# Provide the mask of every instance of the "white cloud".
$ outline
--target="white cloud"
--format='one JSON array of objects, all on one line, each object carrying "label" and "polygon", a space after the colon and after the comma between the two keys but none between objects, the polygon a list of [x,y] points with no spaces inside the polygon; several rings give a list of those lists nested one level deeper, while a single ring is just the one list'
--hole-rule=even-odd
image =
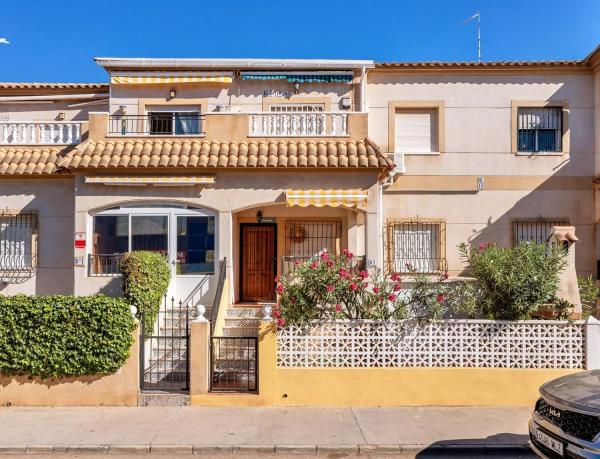
[{"label": "white cloud", "polygon": [[0,38],[0,44],[8,44],[6,45],[10,44],[9,40],[7,38],[1,37]]}]

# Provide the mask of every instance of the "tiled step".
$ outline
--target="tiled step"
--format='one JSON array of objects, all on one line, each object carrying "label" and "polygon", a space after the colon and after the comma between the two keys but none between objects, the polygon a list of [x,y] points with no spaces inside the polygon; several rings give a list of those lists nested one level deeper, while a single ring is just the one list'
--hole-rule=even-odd
[{"label": "tiled step", "polygon": [[260,325],[260,319],[256,318],[246,317],[227,317],[225,320],[225,327],[243,327],[252,328],[256,327],[258,329]]},{"label": "tiled step", "polygon": [[259,331],[258,327],[225,327],[223,330],[223,336],[228,337],[257,337]]},{"label": "tiled step", "polygon": [[240,317],[254,318],[261,319],[264,315],[261,308],[247,307],[241,307],[229,306],[227,313],[227,318]]}]

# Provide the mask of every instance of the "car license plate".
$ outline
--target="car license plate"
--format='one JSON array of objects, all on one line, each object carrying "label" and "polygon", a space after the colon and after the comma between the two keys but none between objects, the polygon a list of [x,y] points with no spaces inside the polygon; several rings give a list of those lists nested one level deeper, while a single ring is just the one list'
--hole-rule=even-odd
[{"label": "car license plate", "polygon": [[533,433],[535,437],[538,442],[546,447],[562,456],[564,453],[564,447],[563,443],[557,440],[538,429],[534,429]]}]

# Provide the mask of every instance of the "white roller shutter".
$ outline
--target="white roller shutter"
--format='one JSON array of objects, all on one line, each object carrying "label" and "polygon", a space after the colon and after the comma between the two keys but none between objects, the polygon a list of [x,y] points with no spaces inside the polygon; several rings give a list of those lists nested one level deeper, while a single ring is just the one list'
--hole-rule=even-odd
[{"label": "white roller shutter", "polygon": [[437,109],[420,109],[418,110],[405,110],[397,111],[395,115],[395,153],[428,153],[438,151],[437,126]]}]

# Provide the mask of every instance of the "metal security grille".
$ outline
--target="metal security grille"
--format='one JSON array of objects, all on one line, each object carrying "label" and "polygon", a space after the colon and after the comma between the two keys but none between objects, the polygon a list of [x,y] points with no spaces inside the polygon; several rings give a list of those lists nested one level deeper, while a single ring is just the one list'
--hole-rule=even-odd
[{"label": "metal security grille", "polygon": [[342,222],[335,220],[287,220],[285,227],[285,254],[282,261],[282,273],[286,273],[292,271],[295,263],[307,260],[317,255],[325,249],[334,255],[339,255],[341,251]]},{"label": "metal security grille", "polygon": [[524,152],[553,152],[562,150],[562,107],[534,107],[530,108],[518,108],[518,150]]},{"label": "metal security grille", "polygon": [[399,221],[401,222],[389,222],[386,233],[387,267],[389,271],[404,273],[415,272],[429,274],[438,273],[447,270],[444,245],[445,235],[445,222]]},{"label": "metal security grille", "polygon": [[521,220],[513,221],[512,225],[513,237],[513,245],[517,245],[520,241],[530,242],[545,243],[550,235],[553,226],[569,226],[570,224],[569,219],[559,219],[555,220],[545,219],[539,219],[535,220]]},{"label": "metal security grille", "polygon": [[165,296],[152,330],[146,330],[143,316],[140,341],[140,365],[141,373],[140,378],[142,390],[178,391],[184,392],[189,389],[189,355],[188,351],[190,338],[189,325],[192,309],[181,302],[176,303],[174,299],[169,300]]},{"label": "metal security grille", "polygon": [[108,255],[100,254],[88,254],[88,276],[115,276],[120,274],[120,268],[122,259],[125,254],[112,254]]},{"label": "metal security grille", "polygon": [[283,104],[279,105],[270,105],[270,112],[290,113],[291,112],[295,113],[300,112],[320,112],[324,111],[324,104]]},{"label": "metal security grille", "polygon": [[210,387],[211,391],[220,392],[256,392],[258,388],[258,339],[255,337],[211,337],[211,368]]},{"label": "metal security grille", "polygon": [[29,271],[36,267],[37,241],[37,215],[34,213],[24,213],[20,214],[4,214],[0,215],[0,270],[6,272]]}]

